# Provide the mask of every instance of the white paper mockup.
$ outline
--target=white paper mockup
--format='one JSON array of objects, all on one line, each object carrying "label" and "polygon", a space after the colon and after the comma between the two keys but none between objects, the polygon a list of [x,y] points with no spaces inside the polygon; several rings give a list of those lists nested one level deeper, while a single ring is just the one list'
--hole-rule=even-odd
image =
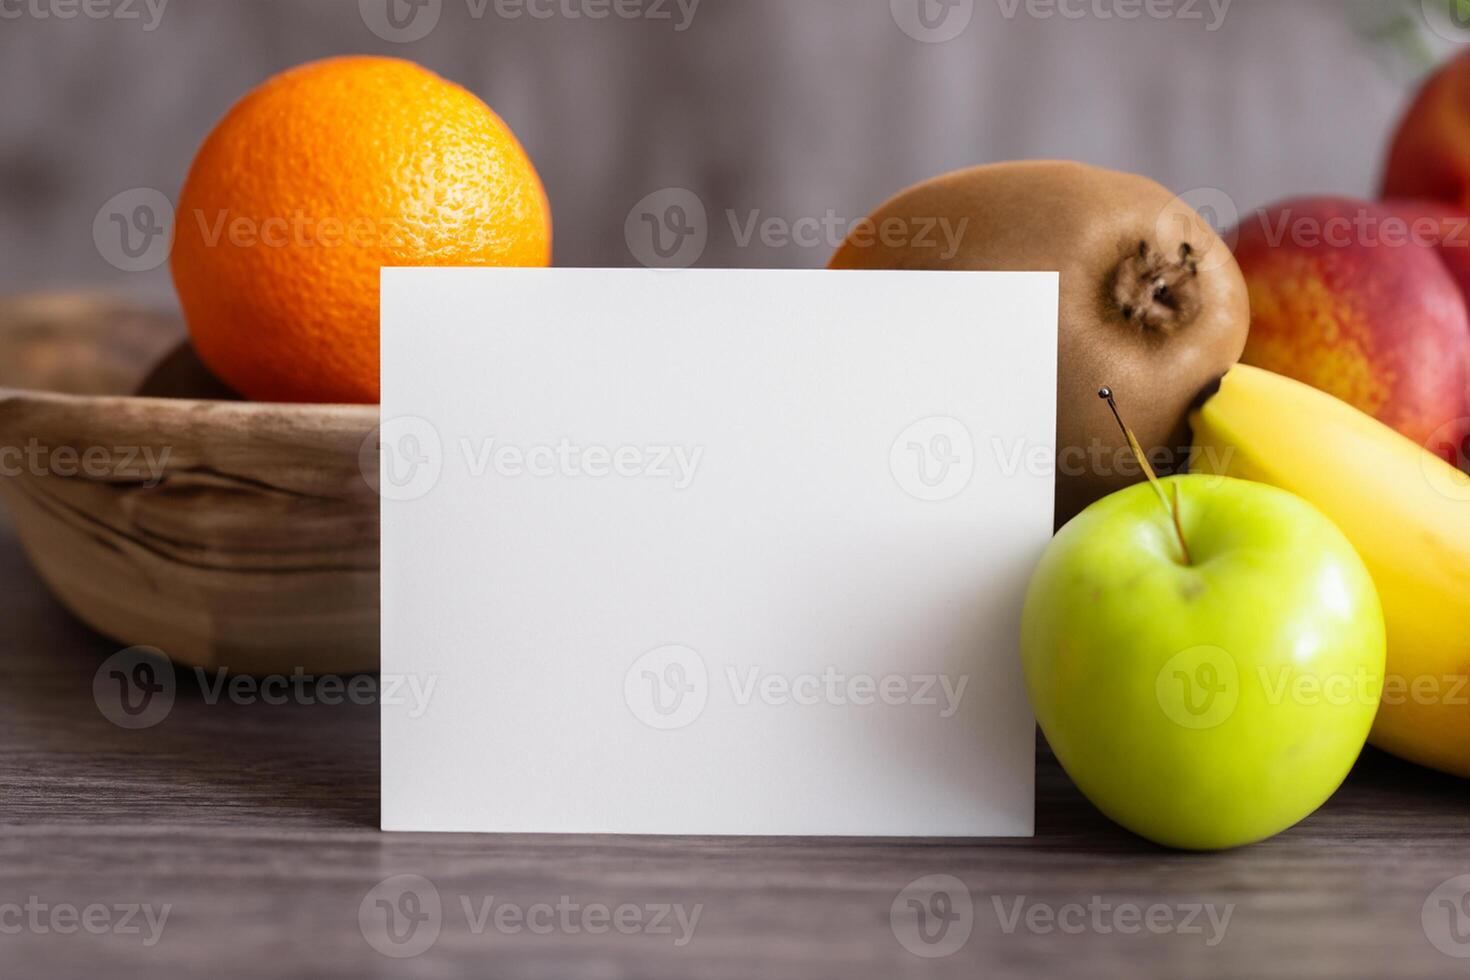
[{"label": "white paper mockup", "polygon": [[1032,834],[1034,729],[1017,656],[1025,584],[1052,532],[1058,276],[1048,273],[523,269],[385,269],[382,278],[382,825],[385,830],[723,835],[1020,836]]}]

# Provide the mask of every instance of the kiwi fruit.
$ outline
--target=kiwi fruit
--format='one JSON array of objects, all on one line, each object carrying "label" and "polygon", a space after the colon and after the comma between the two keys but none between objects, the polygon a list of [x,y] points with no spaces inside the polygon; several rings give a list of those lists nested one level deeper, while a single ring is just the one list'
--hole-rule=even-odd
[{"label": "kiwi fruit", "polygon": [[1247,285],[1227,246],[1191,207],[1160,184],[1141,176],[1065,161],[1022,161],[978,166],[931,179],[900,193],[854,228],[829,262],[832,269],[1059,271],[1056,522],[1059,527],[1094,500],[1144,478],[1098,389],[1112,388],[1125,419],[1160,474],[1183,471],[1189,452],[1188,410],[1241,357],[1250,323]]}]

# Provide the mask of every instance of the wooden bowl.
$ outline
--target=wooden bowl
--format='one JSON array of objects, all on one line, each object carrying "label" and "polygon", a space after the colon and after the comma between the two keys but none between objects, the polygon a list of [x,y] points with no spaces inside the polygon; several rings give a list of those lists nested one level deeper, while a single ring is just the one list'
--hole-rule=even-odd
[{"label": "wooden bowl", "polygon": [[378,497],[363,472],[376,472],[377,406],[257,404],[215,397],[135,397],[141,381],[174,350],[149,383],[150,392],[229,395],[191,360],[179,319],[110,298],[67,294],[0,300],[0,489],[31,562],[56,596],[82,620],[120,644],[156,646],[178,663],[249,673],[341,673],[378,669]]}]

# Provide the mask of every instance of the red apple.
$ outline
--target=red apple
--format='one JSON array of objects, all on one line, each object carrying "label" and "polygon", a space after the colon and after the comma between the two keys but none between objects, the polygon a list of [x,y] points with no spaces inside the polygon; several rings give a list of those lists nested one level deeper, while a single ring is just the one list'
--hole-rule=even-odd
[{"label": "red apple", "polygon": [[1383,193],[1384,198],[1420,198],[1436,200],[1470,210],[1470,50],[1466,50],[1433,74],[1421,89],[1404,117],[1392,142],[1384,178]]},{"label": "red apple", "polygon": [[1467,298],[1467,309],[1470,309],[1470,213],[1455,206],[1421,200],[1394,200],[1384,202],[1384,206],[1408,224],[1410,234],[1415,242],[1433,248]]},{"label": "red apple", "polygon": [[[1340,398],[1450,460],[1459,462],[1459,449],[1470,430],[1470,318],[1466,298],[1443,256],[1454,251],[1447,239],[1453,229],[1445,222],[1435,232],[1436,209],[1418,204],[1403,207],[1341,198],[1305,198],[1287,201],[1249,216],[1236,232],[1236,256],[1249,288],[1253,321],[1242,361],[1303,381]],[[1456,271],[1470,284],[1470,266],[1456,264]]]}]

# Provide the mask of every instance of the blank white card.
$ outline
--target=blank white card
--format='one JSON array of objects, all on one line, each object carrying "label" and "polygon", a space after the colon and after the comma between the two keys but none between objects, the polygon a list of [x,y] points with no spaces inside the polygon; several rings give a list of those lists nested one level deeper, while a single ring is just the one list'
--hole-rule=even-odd
[{"label": "blank white card", "polygon": [[1058,282],[1055,273],[415,269],[382,272],[382,828],[392,830],[729,835],[1012,836],[1032,833],[1034,729],[1018,662],[1019,617],[1027,579],[1052,533]]}]

